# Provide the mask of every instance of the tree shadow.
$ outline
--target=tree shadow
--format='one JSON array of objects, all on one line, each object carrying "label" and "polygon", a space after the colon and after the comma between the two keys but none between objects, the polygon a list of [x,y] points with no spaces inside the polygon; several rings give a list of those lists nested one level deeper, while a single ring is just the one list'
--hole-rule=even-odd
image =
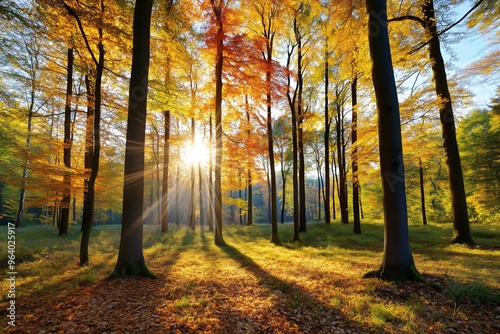
[{"label": "tree shadow", "polygon": [[[279,307],[286,312],[281,313],[286,317],[287,322],[291,323],[300,332],[322,333],[327,332],[334,332],[337,328],[338,323],[343,323],[346,327],[363,332],[370,332],[370,330],[360,323],[348,318],[343,312],[329,305],[295,283],[283,280],[271,274],[260,266],[251,258],[243,253],[232,245],[227,244],[219,247],[225,254],[238,263],[241,267],[249,272],[258,280],[258,284],[267,289],[273,298],[275,304],[275,308]],[[300,317],[301,311],[294,313],[299,309],[308,311],[310,315]],[[337,319],[333,322],[324,321],[326,319]]]}]

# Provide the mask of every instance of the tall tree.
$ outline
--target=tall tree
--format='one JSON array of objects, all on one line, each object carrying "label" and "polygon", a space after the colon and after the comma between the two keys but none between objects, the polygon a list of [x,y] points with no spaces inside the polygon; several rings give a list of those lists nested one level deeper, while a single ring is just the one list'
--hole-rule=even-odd
[{"label": "tall tree", "polygon": [[281,2],[277,1],[254,1],[253,5],[260,19],[261,24],[260,29],[261,35],[265,42],[261,51],[262,57],[266,65],[265,79],[266,83],[266,98],[267,120],[267,132],[269,159],[270,189],[270,206],[272,231],[271,242],[276,244],[280,243],[278,232],[277,205],[277,193],[274,148],[274,143],[272,119],[272,86],[273,64],[273,58],[274,40],[276,33],[276,22],[280,13]]},{"label": "tall tree", "polygon": [[72,135],[71,118],[71,113],[73,89],[73,73],[74,51],[72,47],[69,47],[67,51],[67,76],[66,99],[65,106],[64,129],[64,164],[67,170],[65,171],[64,178],[63,198],[61,202],[61,219],[59,223],[59,235],[66,235],[68,232],[70,211],[71,191],[71,176],[70,172],[71,164]]},{"label": "tall tree", "polygon": [[444,61],[442,56],[436,23],[433,0],[425,0],[422,6],[423,20],[423,24],[426,35],[430,40],[429,45],[429,54],[437,98],[442,129],[443,145],[445,152],[451,199],[453,219],[453,238],[452,243],[461,243],[472,244],[473,242],[471,235],[468,215],[466,198],[460,157],[456,135],[456,130],[451,95],[448,86]]},{"label": "tall tree", "polygon": [[[441,126],[443,143],[446,159],[449,186],[453,220],[453,236],[452,243],[469,244],[473,244],[470,229],[461,161],[456,136],[455,118],[452,105],[452,100],[448,83],[444,60],[441,51],[440,41],[439,37],[444,31],[438,32],[433,0],[422,0],[420,8],[420,16],[410,14],[390,19],[396,21],[410,20],[419,23],[423,29],[426,41],[422,43],[415,49],[417,50],[427,45],[432,72],[435,91],[437,97],[436,101],[439,111]],[[482,1],[478,1],[474,7],[477,7]],[[451,24],[446,30],[448,30],[455,25]]]},{"label": "tall tree", "polygon": [[417,270],[415,266],[409,243],[407,210],[405,192],[405,184],[399,109],[397,92],[392,64],[387,25],[386,0],[366,0],[366,8],[369,16],[368,21],[368,28],[370,51],[372,62],[372,77],[375,91],[378,114],[380,169],[382,180],[382,191],[384,214],[384,249],[382,263],[379,269],[365,274],[365,277],[377,277],[392,281],[423,280]]},{"label": "tall tree", "polygon": [[222,93],[223,83],[222,79],[224,59],[224,39],[225,35],[224,26],[225,11],[227,5],[226,0],[210,0],[215,27],[216,57],[215,75],[216,79],[215,96],[215,144],[216,142],[215,156],[214,202],[213,200],[215,216],[215,244],[220,246],[225,244],[222,235],[222,179],[221,175],[222,167],[222,150],[223,146],[222,139]]},{"label": "tall tree", "polygon": [[119,278],[134,276],[155,277],[147,268],[143,253],[143,214],[144,192],[144,159],[146,122],[149,62],[150,52],[150,25],[153,0],[136,1],[133,23],[133,40],[132,67],[129,91],[129,101],[127,125],[127,132],[125,158],[125,181],[123,191],[123,210],[121,235],[119,252],[116,266],[110,277]]}]

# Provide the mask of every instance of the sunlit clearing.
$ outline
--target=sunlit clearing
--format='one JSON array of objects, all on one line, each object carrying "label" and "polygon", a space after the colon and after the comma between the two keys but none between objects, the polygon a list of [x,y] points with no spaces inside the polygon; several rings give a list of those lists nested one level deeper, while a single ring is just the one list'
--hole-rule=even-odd
[{"label": "sunlit clearing", "polygon": [[208,164],[210,152],[207,146],[204,142],[200,140],[196,140],[194,146],[190,143],[185,146],[184,156],[183,154],[185,164],[189,165],[192,163],[196,165],[199,163],[203,166]]}]

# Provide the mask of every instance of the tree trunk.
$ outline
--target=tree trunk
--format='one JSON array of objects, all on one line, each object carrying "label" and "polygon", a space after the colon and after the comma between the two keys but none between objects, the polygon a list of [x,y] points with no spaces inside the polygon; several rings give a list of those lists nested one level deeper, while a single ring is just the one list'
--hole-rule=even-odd
[{"label": "tree trunk", "polygon": [[90,174],[92,167],[94,144],[94,129],[95,107],[95,74],[92,70],[85,76],[85,80],[87,95],[87,106],[86,129],[85,151],[84,162],[85,173],[84,180],[84,198],[83,205],[82,228],[81,226],[82,235],[80,251],[80,265],[86,265],[89,261],[88,247],[90,234],[94,219],[94,202],[89,200],[89,192],[90,188],[89,184]]},{"label": "tree trunk", "polygon": [[325,220],[326,224],[330,224],[331,220],[330,201],[330,172],[329,168],[330,152],[330,127],[329,104],[329,61],[328,44],[328,40],[326,41],[325,56],[325,71],[324,75],[325,87],[325,95],[324,104],[325,102],[324,119],[325,124],[324,133],[324,150],[325,172],[325,195],[324,202]]},{"label": "tree trunk", "polygon": [[72,101],[73,73],[73,62],[74,58],[73,48],[68,48],[67,53],[67,75],[66,80],[67,80],[65,109],[64,128],[64,157],[63,159],[65,167],[65,171],[63,179],[64,186],[63,187],[63,197],[61,203],[61,220],[59,226],[59,234],[60,236],[68,234],[70,212],[71,190],[71,176],[70,172],[71,164],[71,150],[72,146],[71,133],[71,105]]},{"label": "tree trunk", "polygon": [[164,144],[163,174],[162,177],[162,192],[161,209],[162,223],[161,232],[168,232],[168,219],[169,221],[168,212],[169,212],[168,207],[169,202],[168,198],[169,188],[169,175],[170,141],[170,127],[171,117],[170,110],[164,111],[164,129],[165,133]]},{"label": "tree trunk", "polygon": [[215,107],[215,130],[216,134],[215,165],[214,195],[215,227],[215,244],[220,246],[225,244],[222,234],[222,181],[221,177],[222,163],[222,151],[223,147],[222,142],[222,93],[223,83],[222,81],[223,65],[224,32],[222,12],[222,8],[218,8],[214,5],[213,9],[216,16],[217,26],[217,33],[216,38],[217,42],[215,74],[216,78]]},{"label": "tree trunk", "polygon": [[[252,181],[252,175],[250,165],[250,161],[248,162],[247,171],[247,226],[249,226],[253,224],[253,204]],[[246,111],[246,115],[248,128],[247,132],[247,136],[249,139],[251,135],[250,124],[250,115],[249,108],[248,97],[249,96],[245,95]]]},{"label": "tree trunk", "polygon": [[[346,173],[344,145],[344,137],[343,133],[344,129],[343,125],[344,119],[343,121],[342,109],[338,101],[336,104],[337,109],[336,124],[336,144],[337,148],[338,178],[337,190],[338,190],[341,219],[342,223],[347,224],[349,223],[348,210],[348,203],[347,186]],[[339,98],[339,94],[337,91],[337,101]]]},{"label": "tree trunk", "polygon": [[[286,175],[284,167],[284,165],[282,162],[281,166],[282,186],[282,197],[281,216],[281,221],[282,225],[285,221],[285,217],[286,191]],[[284,157],[281,158],[284,159]]]},{"label": "tree trunk", "polygon": [[422,213],[423,225],[426,225],[427,223],[426,211],[425,202],[424,180],[424,175],[423,170],[422,161],[419,157],[419,169],[420,183],[421,203],[421,211]]},{"label": "tree trunk", "polygon": [[379,269],[366,274],[365,277],[378,277],[382,279],[393,281],[401,281],[412,280],[423,281],[415,266],[409,243],[407,212],[402,146],[399,109],[397,93],[392,64],[387,24],[386,0],[366,0],[366,7],[369,15],[368,24],[369,43],[372,62],[372,75],[376,98],[378,114],[379,149],[380,159],[380,168],[382,180],[382,191],[384,214],[384,250],[382,263]]},{"label": "tree trunk", "polygon": [[290,90],[291,82],[290,67],[291,59],[295,45],[289,45],[287,51],[287,63],[286,67],[287,71],[287,97],[290,109],[291,115],[292,144],[292,177],[293,199],[293,241],[299,241],[300,224],[299,223],[299,200],[298,177],[298,165],[297,142],[297,113],[296,108],[297,86],[291,97]]},{"label": "tree trunk", "polygon": [[[266,80],[268,92],[267,97],[267,128],[268,146],[269,158],[270,170],[269,168],[270,176],[270,205],[271,215],[272,233],[271,242],[275,244],[279,244],[280,242],[278,232],[277,209],[277,195],[276,174],[275,169],[274,146],[274,142],[272,124],[271,89],[271,74],[270,69],[266,74]],[[271,57],[270,50],[268,50],[268,63],[271,64]]]},{"label": "tree trunk", "polygon": [[353,194],[352,198],[353,202],[353,231],[356,235],[361,233],[360,215],[359,206],[359,191],[358,193],[359,185],[358,174],[357,151],[357,111],[358,107],[357,102],[357,77],[355,76],[351,83],[352,109],[352,115],[351,136],[353,149],[352,150],[352,166],[353,188]]},{"label": "tree trunk", "polygon": [[452,243],[467,244],[473,244],[470,229],[463,176],[459,151],[456,136],[456,131],[451,97],[448,86],[445,67],[441,52],[436,23],[434,8],[432,0],[425,0],[422,6],[422,10],[424,18],[424,27],[428,38],[430,38],[429,47],[429,55],[437,97],[440,115],[442,130],[443,146],[445,151],[451,200],[452,213],[453,217],[453,236]]},{"label": "tree trunk", "polygon": [[99,167],[100,149],[100,130],[101,108],[101,87],[104,64],[104,47],[101,41],[98,45],[99,54],[99,58],[96,70],[95,92],[94,93],[95,102],[93,131],[94,135],[94,146],[92,154],[91,171],[88,183],[88,189],[87,193],[88,207],[86,214],[83,218],[82,225],[82,235],[80,251],[80,265],[84,265],[89,262],[88,251],[88,246],[90,235],[90,231],[93,224],[94,213],[95,189],[95,184],[97,177]]},{"label": "tree trunk", "polygon": [[212,119],[212,115],[210,115],[209,120],[209,143],[210,141],[209,150],[209,183],[208,181],[209,187],[209,194],[208,217],[208,224],[210,232],[214,231],[214,189],[213,184],[214,186],[213,173],[213,132]]},{"label": "tree trunk", "polygon": [[297,45],[298,49],[297,56],[297,78],[298,82],[297,103],[297,135],[298,163],[299,161],[298,170],[299,194],[299,232],[306,232],[307,229],[306,224],[307,216],[306,212],[305,177],[304,141],[303,134],[303,129],[302,125],[304,120],[303,109],[303,100],[302,96],[303,92],[303,84],[302,61],[303,56],[302,51],[302,36],[296,32]]},{"label": "tree trunk", "polygon": [[111,277],[118,278],[134,276],[156,277],[147,269],[143,254],[143,222],[144,186],[144,157],[147,103],[148,77],[150,50],[150,23],[153,0],[144,0],[136,2],[134,13],[133,34],[133,44],[132,67],[130,82],[125,161],[125,176],[123,194],[123,209],[120,245],[117,263]]},{"label": "tree trunk", "polygon": [[36,87],[34,77],[31,83],[30,98],[30,103],[28,109],[28,122],[27,126],[26,149],[26,154],[23,167],[22,181],[20,193],[20,197],[18,209],[16,219],[15,227],[18,228],[22,226],[23,213],[25,208],[26,188],[28,181],[29,164],[30,162],[31,148],[32,126],[34,105],[35,101]]},{"label": "tree trunk", "polygon": [[[191,176],[190,199],[190,220],[189,225],[190,229],[194,231],[195,229],[195,216],[196,212],[195,189],[195,177],[196,179],[195,170],[195,164],[193,159],[191,159],[191,164],[190,168],[191,172]],[[195,122],[194,118],[191,118],[191,143],[193,149],[195,146]],[[194,104],[194,97],[192,97],[193,102]]]}]

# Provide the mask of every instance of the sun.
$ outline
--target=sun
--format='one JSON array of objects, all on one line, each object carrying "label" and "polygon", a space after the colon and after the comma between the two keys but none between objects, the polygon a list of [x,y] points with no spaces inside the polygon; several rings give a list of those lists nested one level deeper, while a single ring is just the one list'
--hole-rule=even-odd
[{"label": "sun", "polygon": [[210,159],[210,153],[209,149],[206,144],[206,143],[200,140],[195,140],[195,144],[193,145],[190,143],[186,146],[185,151],[185,162],[188,164],[194,163],[195,165],[200,164],[203,166],[208,164]]}]

